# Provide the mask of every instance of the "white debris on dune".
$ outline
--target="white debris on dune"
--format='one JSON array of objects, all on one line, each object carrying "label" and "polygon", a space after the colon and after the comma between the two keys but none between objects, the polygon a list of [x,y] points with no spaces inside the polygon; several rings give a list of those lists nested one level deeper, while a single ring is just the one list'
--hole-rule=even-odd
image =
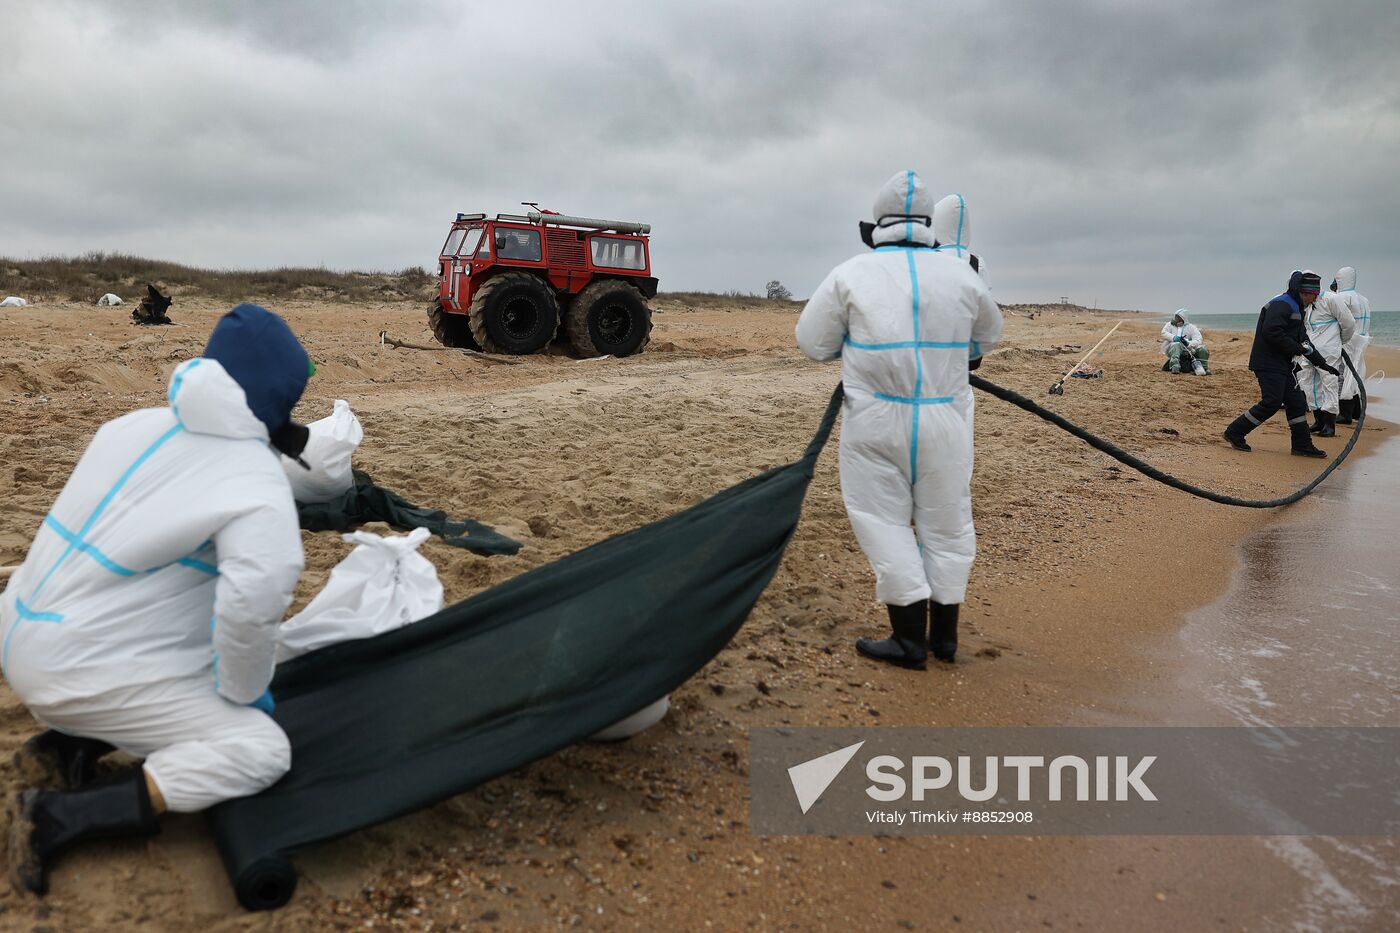
[{"label": "white debris on dune", "polygon": [[123,304],[123,300],[118,296],[112,293],[107,293],[97,300],[97,305],[102,306],[117,306]]},{"label": "white debris on dune", "polygon": [[0,301],[0,307],[27,307],[28,303],[25,299],[14,296],[9,296]]}]

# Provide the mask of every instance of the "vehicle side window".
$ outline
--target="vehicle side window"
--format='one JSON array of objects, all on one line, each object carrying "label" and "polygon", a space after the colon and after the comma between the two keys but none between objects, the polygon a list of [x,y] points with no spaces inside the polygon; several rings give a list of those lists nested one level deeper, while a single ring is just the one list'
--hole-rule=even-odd
[{"label": "vehicle side window", "polygon": [[591,239],[591,248],[592,262],[595,266],[635,270],[643,270],[647,267],[642,241],[635,240],[596,236]]},{"label": "vehicle side window", "polygon": [[540,236],[539,231],[510,228],[497,228],[495,236],[495,248],[498,259],[506,260],[539,261],[542,257]]}]

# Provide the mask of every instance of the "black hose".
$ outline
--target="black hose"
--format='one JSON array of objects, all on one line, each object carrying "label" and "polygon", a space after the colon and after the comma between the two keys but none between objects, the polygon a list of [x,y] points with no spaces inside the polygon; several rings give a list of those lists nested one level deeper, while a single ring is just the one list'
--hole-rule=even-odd
[{"label": "black hose", "polygon": [[1366,398],[1363,379],[1357,372],[1344,350],[1341,357],[1359,385],[1360,411],[1351,437],[1336,458],[1312,481],[1290,494],[1281,498],[1266,500],[1244,499],[1207,490],[1173,477],[1105,440],[1087,431],[1014,391],[996,385],[974,374],[969,374],[969,382],[974,387],[1034,414],[1065,430],[1097,449],[1153,479],[1198,497],[1223,504],[1249,508],[1274,508],[1294,503],[1308,495],[1332,473],[1349,455],[1359,439],[1365,416]]}]

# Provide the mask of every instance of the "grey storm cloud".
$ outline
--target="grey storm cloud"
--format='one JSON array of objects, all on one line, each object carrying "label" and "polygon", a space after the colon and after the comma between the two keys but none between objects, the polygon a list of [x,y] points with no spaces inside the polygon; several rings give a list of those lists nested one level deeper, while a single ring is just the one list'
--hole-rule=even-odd
[{"label": "grey storm cloud", "polygon": [[255,3],[160,0],[0,0],[0,113],[8,125],[0,157],[0,254],[21,257],[105,248],[218,267],[321,264],[340,269],[430,266],[454,211],[509,211],[526,199],[568,212],[648,221],[654,225],[654,261],[664,289],[756,290],[773,277],[806,295],[832,266],[858,250],[855,222],[868,216],[873,192],[893,171],[916,167],[935,191],[962,191],[975,214],[975,247],[989,258],[997,297],[1006,302],[1066,296],[1099,306],[1250,311],[1277,290],[1291,268],[1354,265],[1377,307],[1392,307],[1400,278],[1388,255],[1400,201],[1391,177],[1400,157],[1400,13],[1392,2],[1065,2],[607,4],[472,4],[443,0]]}]

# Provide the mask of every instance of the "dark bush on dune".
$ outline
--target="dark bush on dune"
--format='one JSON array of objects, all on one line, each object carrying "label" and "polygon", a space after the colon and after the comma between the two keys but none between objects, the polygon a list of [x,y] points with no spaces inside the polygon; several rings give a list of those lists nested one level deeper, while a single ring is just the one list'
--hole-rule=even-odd
[{"label": "dark bush on dune", "polygon": [[308,298],[351,301],[382,300],[427,300],[436,290],[436,279],[421,266],[390,273],[342,272],[321,268],[279,268],[267,270],[209,270],[118,253],[92,252],[74,257],[46,257],[34,260],[0,258],[0,293],[23,295],[31,300],[45,298],[95,303],[99,296],[111,291],[129,298],[144,291],[149,282],[177,295],[221,298],[226,300]]}]

